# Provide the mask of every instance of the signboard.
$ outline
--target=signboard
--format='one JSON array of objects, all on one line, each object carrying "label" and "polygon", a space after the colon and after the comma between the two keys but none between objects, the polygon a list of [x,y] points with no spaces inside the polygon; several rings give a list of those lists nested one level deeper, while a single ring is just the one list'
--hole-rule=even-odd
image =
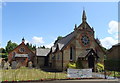
[{"label": "signboard", "polygon": [[16,54],[15,57],[28,57],[28,54]]},{"label": "signboard", "polygon": [[67,74],[69,78],[91,78],[92,76],[92,69],[67,69]]}]

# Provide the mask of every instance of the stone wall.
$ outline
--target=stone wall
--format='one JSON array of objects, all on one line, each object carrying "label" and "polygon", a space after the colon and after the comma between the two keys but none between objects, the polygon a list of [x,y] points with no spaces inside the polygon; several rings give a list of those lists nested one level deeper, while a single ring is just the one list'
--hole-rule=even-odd
[{"label": "stone wall", "polygon": [[43,67],[45,63],[44,64],[45,60],[45,57],[37,57],[37,67],[39,68]]}]

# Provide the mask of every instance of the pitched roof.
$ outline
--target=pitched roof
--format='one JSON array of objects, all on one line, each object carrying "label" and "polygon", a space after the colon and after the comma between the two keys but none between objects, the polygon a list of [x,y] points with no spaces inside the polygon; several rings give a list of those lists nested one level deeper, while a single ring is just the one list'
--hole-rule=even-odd
[{"label": "pitched roof", "polygon": [[37,48],[36,51],[36,56],[47,56],[50,51],[50,49]]},{"label": "pitched roof", "polygon": [[87,49],[89,50],[84,50],[79,56],[79,58],[83,58],[88,56],[88,54],[92,53],[90,52],[94,53],[97,58],[99,58],[93,49]]},{"label": "pitched roof", "polygon": [[22,45],[24,45],[25,49],[26,48],[35,55],[35,54],[32,50],[28,48],[28,45],[27,47],[23,41],[22,43],[18,45],[18,46],[8,53],[8,55],[16,49],[20,47]]},{"label": "pitched roof", "polygon": [[56,42],[53,47],[56,48],[58,45],[59,50],[60,50],[65,46],[67,46],[65,45],[69,43],[70,40],[71,42],[71,40],[75,35],[75,31],[74,31],[72,32],[66,36]]},{"label": "pitched roof", "polygon": [[91,50],[86,50],[88,51],[84,50],[83,52],[79,54],[79,58],[82,58],[87,56],[90,51]]}]

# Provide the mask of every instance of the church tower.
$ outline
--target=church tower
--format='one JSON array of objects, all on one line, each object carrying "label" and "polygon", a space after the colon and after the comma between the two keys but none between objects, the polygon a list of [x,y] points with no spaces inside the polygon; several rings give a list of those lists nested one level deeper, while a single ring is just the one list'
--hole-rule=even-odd
[{"label": "church tower", "polygon": [[85,10],[83,10],[82,21],[82,22],[86,22],[86,18],[87,20]]},{"label": "church tower", "polygon": [[89,48],[91,46],[92,42],[94,39],[94,32],[93,28],[91,28],[89,24],[87,22],[87,18],[85,10],[83,10],[82,17],[82,23],[77,27],[75,24],[75,29],[74,29],[76,32],[76,36],[78,40],[81,45],[82,46],[86,48]]},{"label": "church tower", "polygon": [[22,43],[25,43],[25,40],[23,36],[22,41]]}]

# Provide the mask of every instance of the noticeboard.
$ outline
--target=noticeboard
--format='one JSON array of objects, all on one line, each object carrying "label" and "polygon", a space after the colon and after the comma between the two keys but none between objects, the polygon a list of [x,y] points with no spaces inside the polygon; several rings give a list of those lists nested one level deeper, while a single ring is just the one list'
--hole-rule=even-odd
[{"label": "noticeboard", "polygon": [[92,69],[67,69],[67,76],[70,78],[91,78],[92,76]]}]

